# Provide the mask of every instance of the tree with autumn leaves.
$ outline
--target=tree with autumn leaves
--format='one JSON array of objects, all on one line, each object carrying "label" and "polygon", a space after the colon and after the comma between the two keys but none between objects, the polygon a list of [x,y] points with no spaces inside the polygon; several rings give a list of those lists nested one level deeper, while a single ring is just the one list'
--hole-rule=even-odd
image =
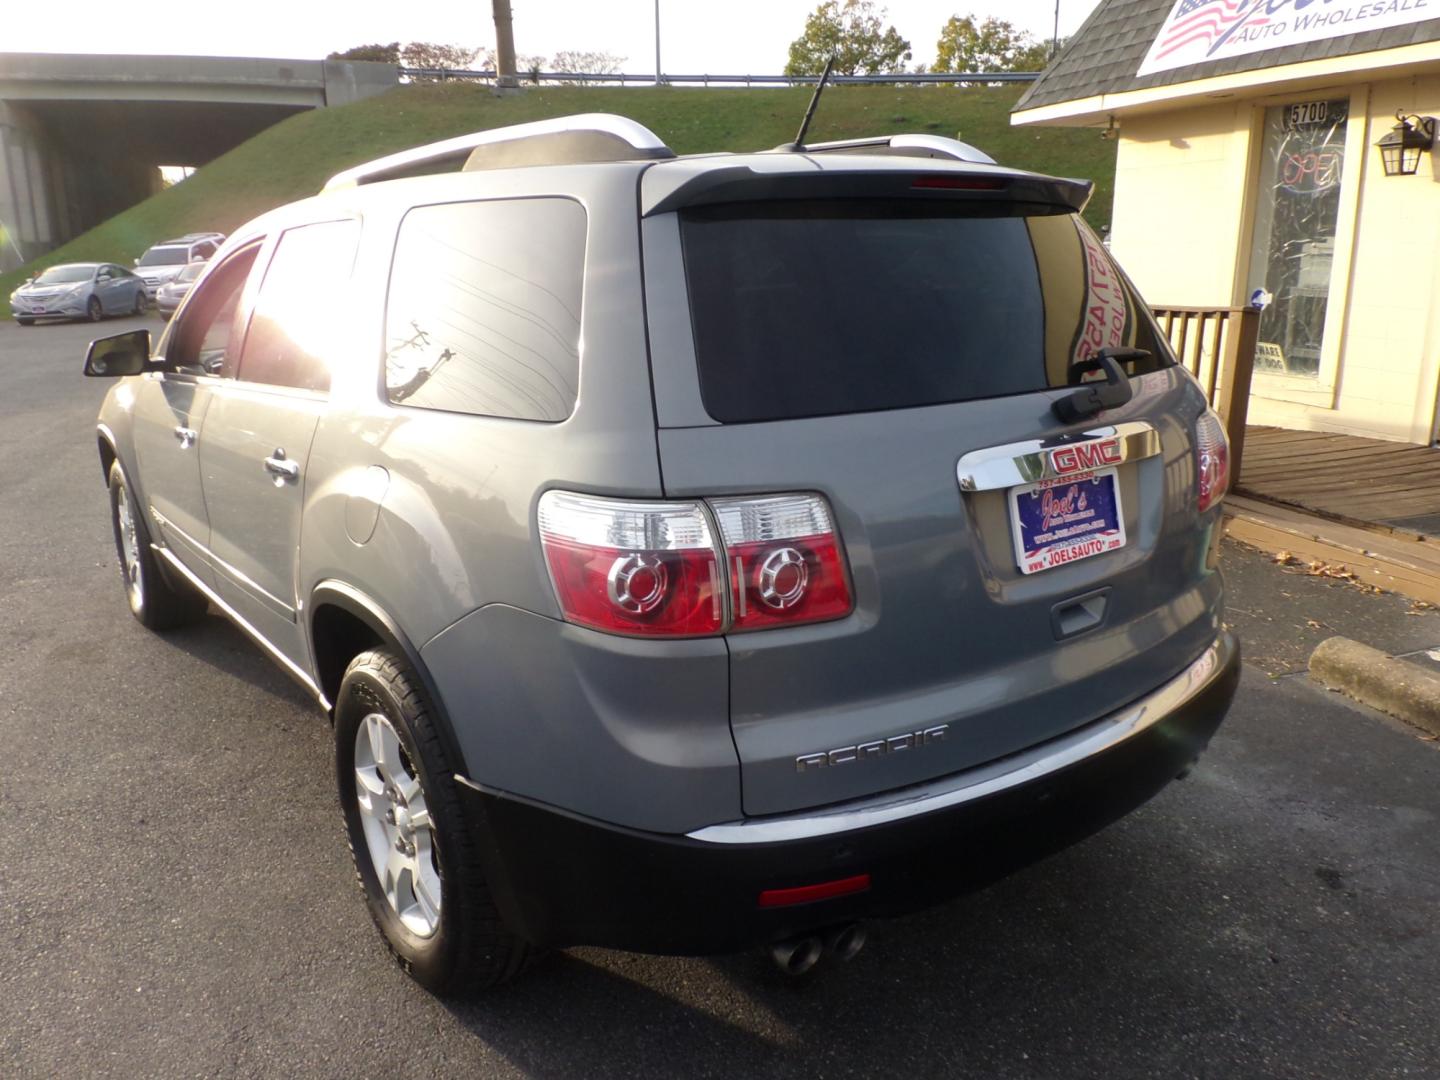
[{"label": "tree with autumn leaves", "polygon": [[789,47],[789,57],[783,73],[788,76],[818,74],[831,56],[835,57],[834,72],[839,75],[904,73],[906,63],[912,56],[911,46],[893,26],[884,26],[885,9],[876,10],[871,0],[824,0],[807,19],[803,33]]},{"label": "tree with autumn leaves", "polygon": [[[911,45],[893,25],[886,25],[887,11],[870,0],[824,0],[807,18],[802,35],[791,43],[785,75],[819,74],[831,54],[835,57],[834,71],[839,74],[903,74],[912,54]],[[953,15],[945,24],[936,45],[935,72],[1040,71],[1050,59],[1050,45],[1003,19]]]},{"label": "tree with autumn leaves", "polygon": [[1027,31],[1017,29],[1010,22],[990,17],[979,22],[973,15],[957,16],[950,18],[942,29],[936,48],[936,60],[931,70],[938,72],[973,72],[1042,71],[1050,60],[1050,44],[1037,39]]}]

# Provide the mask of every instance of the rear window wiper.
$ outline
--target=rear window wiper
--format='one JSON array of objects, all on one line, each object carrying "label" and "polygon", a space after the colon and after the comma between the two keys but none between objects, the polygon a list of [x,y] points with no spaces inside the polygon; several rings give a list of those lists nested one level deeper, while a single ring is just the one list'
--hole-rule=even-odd
[{"label": "rear window wiper", "polygon": [[1118,364],[1147,359],[1153,354],[1148,350],[1128,347],[1108,347],[1100,350],[1088,358],[1071,366],[1068,377],[1072,383],[1089,371],[1103,371],[1106,376],[1104,381],[1084,385],[1081,389],[1057,399],[1052,404],[1052,411],[1063,423],[1072,423],[1105,409],[1118,407],[1130,401],[1133,393],[1128,376]]}]

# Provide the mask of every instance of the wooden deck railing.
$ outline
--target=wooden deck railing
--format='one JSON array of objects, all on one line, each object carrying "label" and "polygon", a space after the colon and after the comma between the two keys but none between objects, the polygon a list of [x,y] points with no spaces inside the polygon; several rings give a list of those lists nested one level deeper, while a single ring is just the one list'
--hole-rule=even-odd
[{"label": "wooden deck railing", "polygon": [[1212,406],[1221,417],[1230,441],[1230,476],[1233,484],[1239,479],[1244,446],[1245,430],[1259,324],[1259,311],[1250,308],[1155,307],[1154,313],[1180,360],[1202,385]]}]

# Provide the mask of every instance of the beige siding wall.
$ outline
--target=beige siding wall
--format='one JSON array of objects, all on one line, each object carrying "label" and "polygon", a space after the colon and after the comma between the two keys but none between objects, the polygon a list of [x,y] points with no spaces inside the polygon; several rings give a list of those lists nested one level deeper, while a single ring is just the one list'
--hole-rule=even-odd
[{"label": "beige siding wall", "polygon": [[[1354,85],[1353,110],[1365,119],[1347,153],[1345,184],[1359,186],[1354,228],[1348,228],[1342,215],[1337,257],[1353,237],[1353,260],[1338,260],[1329,300],[1342,316],[1329,324],[1338,331],[1338,363],[1327,381],[1257,376],[1250,421],[1424,443],[1432,437],[1440,367],[1440,155],[1425,155],[1419,176],[1386,178],[1372,144],[1392,127],[1395,110],[1440,116],[1440,75]],[[1252,132],[1257,112],[1266,102],[1242,101],[1123,119],[1117,161],[1112,248],[1150,302],[1160,305],[1220,306],[1243,301],[1245,267],[1249,253],[1248,219]]]},{"label": "beige siding wall", "polygon": [[1248,167],[1249,109],[1231,104],[1124,119],[1117,151],[1112,249],[1146,298],[1153,304],[1180,306],[1231,305],[1240,230],[1239,216],[1244,203]]},{"label": "beige siding wall", "polygon": [[1423,115],[1440,115],[1440,76],[1374,84],[1370,89],[1368,142],[1371,146],[1363,170],[1358,226],[1350,279],[1335,428],[1420,443],[1429,441],[1435,413],[1440,322],[1440,172],[1435,153],[1422,157],[1420,172],[1414,177],[1386,177],[1372,144],[1392,128],[1396,109]]}]

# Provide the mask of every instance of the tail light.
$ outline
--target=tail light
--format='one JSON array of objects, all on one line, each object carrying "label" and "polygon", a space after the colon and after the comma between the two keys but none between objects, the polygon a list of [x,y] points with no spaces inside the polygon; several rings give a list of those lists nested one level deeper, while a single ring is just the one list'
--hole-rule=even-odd
[{"label": "tail light", "polygon": [[601,630],[643,636],[700,636],[837,619],[853,609],[842,549],[824,498],[812,494],[716,499],[710,505],[721,536],[714,537],[706,507],[701,502],[620,500],[549,490],[540,499],[538,515],[541,542],[561,610],[568,621]]},{"label": "tail light", "polygon": [[708,520],[699,503],[621,501],[549,490],[540,500],[538,514],[541,540],[558,599],[567,620],[596,629],[649,636],[692,636],[718,633],[723,627],[724,607],[717,553]]},{"label": "tail light", "polygon": [[1224,428],[1217,414],[1207,408],[1198,419],[1195,431],[1195,445],[1197,476],[1197,498],[1199,511],[1203,512],[1219,502],[1229,487],[1229,444]]},{"label": "tail light", "polygon": [[725,550],[734,630],[744,630],[830,620],[848,615],[852,605],[843,560],[827,503],[817,495],[783,495],[754,498],[711,500]]}]

